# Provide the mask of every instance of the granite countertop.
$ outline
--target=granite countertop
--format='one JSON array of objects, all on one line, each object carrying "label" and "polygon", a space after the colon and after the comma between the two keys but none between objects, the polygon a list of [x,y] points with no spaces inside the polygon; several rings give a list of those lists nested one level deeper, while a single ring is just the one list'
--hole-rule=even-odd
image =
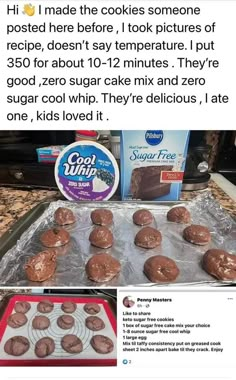
[{"label": "granite countertop", "polygon": [[[41,202],[46,201],[51,201],[63,198],[60,191],[35,189],[32,190],[18,189],[7,187],[0,187],[0,237],[19,219],[27,212]],[[211,180],[207,189],[199,191],[182,192],[181,196],[181,200],[191,200],[201,193],[211,191],[214,197],[218,200],[222,207],[226,209],[232,216],[236,217],[236,202],[231,199],[215,182]]]},{"label": "granite countertop", "polygon": [[9,289],[10,288],[6,289],[1,288],[0,291],[0,302],[5,296],[15,293],[13,294],[20,293],[31,293],[32,290],[28,288],[29,289],[24,289],[20,288],[22,289],[16,288],[18,289],[11,289],[13,288]]}]

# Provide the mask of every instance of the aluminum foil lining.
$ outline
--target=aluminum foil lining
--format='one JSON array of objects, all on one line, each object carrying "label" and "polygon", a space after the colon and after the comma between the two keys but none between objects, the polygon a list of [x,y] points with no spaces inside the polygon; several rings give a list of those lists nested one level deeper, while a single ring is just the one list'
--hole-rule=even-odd
[{"label": "aluminum foil lining", "polygon": [[[167,222],[166,214],[174,203],[169,204],[122,202],[102,202],[76,203],[65,201],[52,202],[48,208],[39,219],[34,222],[28,230],[24,232],[17,244],[5,254],[0,264],[0,286],[33,286],[54,287],[61,286],[87,286],[91,287],[106,286],[126,286],[133,285],[150,286],[157,285],[150,282],[143,272],[144,263],[151,255],[164,255],[175,260],[180,270],[180,274],[174,284],[183,285],[207,283],[218,284],[223,284],[204,271],[201,266],[203,254],[210,248],[220,248],[236,255],[236,223],[229,215],[209,193],[204,193],[190,202],[184,203],[191,213],[192,223],[207,226],[211,232],[212,242],[206,246],[198,246],[190,244],[183,239],[182,233],[186,225]],[[57,249],[57,269],[54,276],[49,280],[42,283],[30,282],[26,279],[24,266],[29,258],[44,249],[39,239],[42,232],[55,226],[54,219],[54,212],[59,207],[70,207],[77,217],[77,222],[65,228],[70,232],[71,241],[66,245]],[[134,245],[134,237],[141,227],[135,226],[132,220],[133,213],[140,208],[147,208],[153,213],[155,220],[152,225],[161,231],[163,239],[161,246],[150,250],[139,248]],[[109,208],[114,214],[114,223],[110,228],[114,236],[114,244],[112,248],[104,250],[90,246],[89,235],[94,227],[90,218],[90,212],[96,208]],[[91,256],[105,251],[121,261],[122,268],[121,273],[110,281],[105,283],[96,283],[88,279],[85,270],[85,264]]]}]

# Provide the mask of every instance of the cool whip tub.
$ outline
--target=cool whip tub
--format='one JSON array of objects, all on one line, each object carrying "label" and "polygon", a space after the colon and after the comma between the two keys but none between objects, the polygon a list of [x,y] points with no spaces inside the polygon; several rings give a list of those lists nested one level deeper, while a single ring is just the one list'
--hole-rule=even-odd
[{"label": "cool whip tub", "polygon": [[119,182],[119,170],[115,159],[108,149],[95,142],[85,141],[80,141],[69,145],[63,150],[57,159],[55,166],[55,179],[58,187],[65,197],[70,200],[80,201],[89,200],[98,201],[110,199],[115,192]]},{"label": "cool whip tub", "polygon": [[187,152],[189,136],[189,131],[173,131],[151,130],[143,130],[139,131],[122,131],[121,148],[121,194],[123,200],[130,200],[135,199],[153,201],[171,201],[179,199],[182,183]]}]

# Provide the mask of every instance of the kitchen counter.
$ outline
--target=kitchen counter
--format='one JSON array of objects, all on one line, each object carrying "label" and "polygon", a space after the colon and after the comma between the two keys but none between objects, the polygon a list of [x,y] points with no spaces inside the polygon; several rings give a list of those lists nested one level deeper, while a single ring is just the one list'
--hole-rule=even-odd
[{"label": "kitchen counter", "polygon": [[1,288],[0,291],[0,301],[6,296],[11,294],[14,293],[14,294],[19,293],[31,293],[32,289],[18,289],[20,288],[14,289],[5,289]]},{"label": "kitchen counter", "polygon": [[[46,201],[51,201],[63,198],[59,191],[51,190],[44,190],[36,189],[32,190],[28,189],[18,189],[7,187],[0,187],[0,237],[20,218],[27,212],[41,202]],[[198,191],[182,192],[181,196],[181,200],[191,200],[203,192],[211,191],[214,197],[218,200],[222,207],[226,209],[232,216],[236,217],[236,202],[231,198],[212,180],[211,180],[208,188],[204,190]]]}]

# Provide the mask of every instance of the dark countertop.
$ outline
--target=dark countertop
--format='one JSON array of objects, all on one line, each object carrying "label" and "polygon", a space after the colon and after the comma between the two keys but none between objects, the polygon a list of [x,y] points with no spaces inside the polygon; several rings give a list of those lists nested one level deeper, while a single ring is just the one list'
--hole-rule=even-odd
[{"label": "dark countertop", "polygon": [[[7,187],[0,187],[0,237],[20,218],[27,212],[41,202],[46,201],[52,201],[58,199],[63,198],[59,191],[35,189],[31,190],[27,189],[18,189]],[[181,200],[191,200],[202,193],[211,191],[213,195],[218,201],[232,216],[236,217],[236,202],[229,197],[215,182],[211,180],[207,189],[199,191],[182,192],[181,196]]]}]

